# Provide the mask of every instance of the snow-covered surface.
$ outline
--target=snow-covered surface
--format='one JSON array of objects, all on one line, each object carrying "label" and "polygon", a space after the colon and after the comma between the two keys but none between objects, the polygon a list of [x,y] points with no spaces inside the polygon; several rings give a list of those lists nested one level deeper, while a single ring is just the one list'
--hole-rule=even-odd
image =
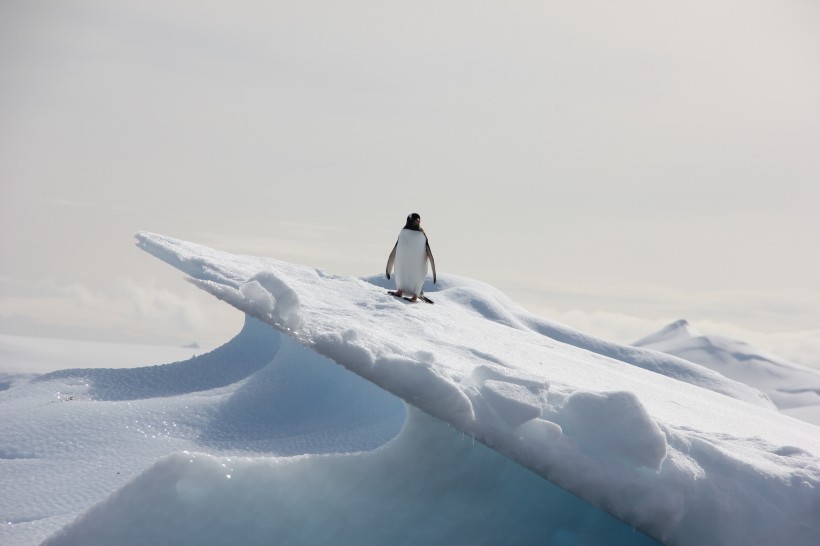
[{"label": "snow-covered surface", "polygon": [[783,413],[820,425],[820,371],[789,362],[775,356],[766,354],[746,343],[721,336],[704,335],[697,331],[685,319],[673,323],[658,331],[635,342],[635,346],[648,348],[677,356],[719,372],[725,376],[755,387],[766,393]]},{"label": "snow-covered surface", "polygon": [[686,360],[647,349],[615,345],[531,315],[492,288],[468,279],[440,275],[438,285],[424,288],[436,304],[411,303],[385,295],[386,280],[342,277],[272,259],[235,255],[144,232],[138,235],[139,246],[187,273],[196,284],[252,316],[236,339],[209,354],[171,365],[119,370],[64,370],[0,391],[0,522],[0,544],[32,544],[51,534],[47,544],[227,543],[450,544],[636,544],[653,542],[632,527],[668,544],[815,544],[820,528],[820,428],[779,413],[765,393]]},{"label": "snow-covered surface", "polygon": [[[189,361],[130,369],[78,369],[57,371],[0,392],[0,545],[56,544],[60,545],[233,544],[465,544],[655,544],[650,539],[445,424],[404,405],[401,400],[250,317],[239,335],[221,348]],[[108,352],[107,344],[96,357],[88,345],[86,353],[92,361]]]}]

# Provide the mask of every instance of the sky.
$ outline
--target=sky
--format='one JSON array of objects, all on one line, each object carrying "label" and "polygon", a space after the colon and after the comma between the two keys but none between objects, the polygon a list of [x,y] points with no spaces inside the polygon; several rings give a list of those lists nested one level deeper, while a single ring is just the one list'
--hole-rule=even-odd
[{"label": "sky", "polygon": [[133,233],[146,230],[239,253],[269,256],[351,276],[380,273],[408,212],[420,212],[440,273],[462,275],[492,284],[531,311],[611,340],[628,343],[683,317],[705,333],[733,336],[801,364],[820,366],[820,259],[818,249],[820,186],[820,5],[806,0],[697,0],[677,5],[647,1],[416,2],[402,6],[373,1],[235,2],[48,0],[0,3],[0,334],[213,347],[237,332],[243,318],[134,246]]}]

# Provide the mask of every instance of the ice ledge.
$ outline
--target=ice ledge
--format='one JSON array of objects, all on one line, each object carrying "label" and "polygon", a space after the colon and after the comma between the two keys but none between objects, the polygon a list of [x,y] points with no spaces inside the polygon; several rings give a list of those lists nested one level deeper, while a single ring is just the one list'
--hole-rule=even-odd
[{"label": "ice ledge", "polygon": [[[595,505],[666,543],[767,543],[772,528],[792,526],[796,513],[808,517],[820,502],[820,464],[812,453],[820,453],[820,441],[813,426],[800,424],[774,412],[647,371],[609,357],[565,344],[526,328],[523,324],[537,320],[493,301],[481,307],[495,312],[477,314],[472,302],[493,299],[482,289],[467,282],[438,292],[435,307],[410,304],[385,296],[384,289],[351,277],[331,276],[317,270],[271,259],[237,256],[155,234],[138,233],[140,247],[192,276],[197,285],[247,313],[262,320],[421,409],[449,423]],[[760,393],[725,379],[720,388],[754,403]],[[810,518],[813,536],[820,531],[820,521]],[[772,495],[785,501],[772,512]],[[781,454],[793,452],[808,460],[797,461]],[[523,320],[493,321],[517,313]],[[699,529],[699,541],[691,541],[693,527]],[[760,475],[776,476],[775,480],[759,481]],[[730,506],[721,498],[734,498]],[[721,495],[710,493],[719,486]],[[439,283],[448,286],[446,275]]]}]

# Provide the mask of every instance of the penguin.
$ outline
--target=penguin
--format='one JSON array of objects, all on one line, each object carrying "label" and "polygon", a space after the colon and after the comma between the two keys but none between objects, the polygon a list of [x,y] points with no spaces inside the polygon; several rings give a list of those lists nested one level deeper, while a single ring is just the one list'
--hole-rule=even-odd
[{"label": "penguin", "polygon": [[389,280],[395,264],[395,272],[396,290],[388,293],[398,297],[404,297],[410,301],[416,301],[420,298],[429,303],[433,302],[423,295],[423,285],[428,269],[428,259],[432,270],[433,280],[436,284],[436,270],[435,263],[426,234],[420,225],[420,214],[412,213],[407,216],[405,225],[399,234],[398,239],[389,256],[386,267],[386,275]]}]

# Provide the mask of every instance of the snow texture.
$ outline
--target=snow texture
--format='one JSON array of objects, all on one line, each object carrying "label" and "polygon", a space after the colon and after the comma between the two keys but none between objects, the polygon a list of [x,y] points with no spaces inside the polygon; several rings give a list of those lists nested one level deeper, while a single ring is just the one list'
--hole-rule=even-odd
[{"label": "snow texture", "polygon": [[267,258],[239,256],[154,234],[139,233],[138,246],[187,273],[192,282],[249,315],[240,335],[214,352],[182,362],[142,368],[62,370],[13,384],[0,393],[1,544],[142,544],[146,543],[259,544],[652,544],[815,544],[820,530],[820,428],[779,413],[767,394],[692,362],[650,349],[612,344],[531,315],[492,288],[472,280],[442,275],[434,288],[436,305],[415,304],[386,295],[387,281],[379,277],[358,280]]}]

